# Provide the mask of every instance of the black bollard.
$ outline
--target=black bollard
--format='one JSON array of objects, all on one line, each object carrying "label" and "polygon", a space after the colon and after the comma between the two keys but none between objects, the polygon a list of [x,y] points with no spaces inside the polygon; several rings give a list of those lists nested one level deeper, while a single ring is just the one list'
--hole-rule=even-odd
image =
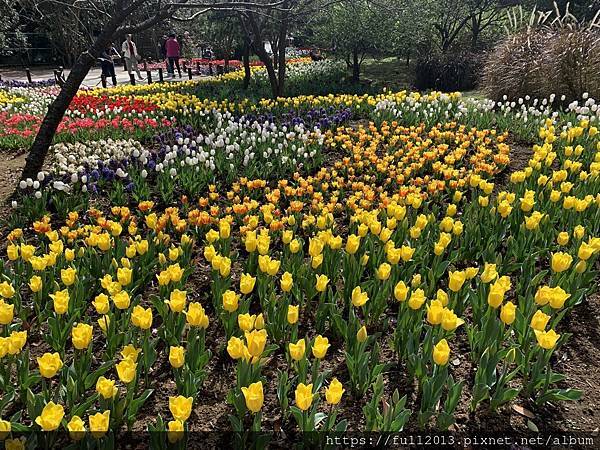
[{"label": "black bollard", "polygon": [[136,84],[136,82],[135,75],[132,73],[129,74],[131,85],[135,86]]},{"label": "black bollard", "polygon": [[27,79],[29,83],[32,83],[32,79],[30,69],[28,68],[25,69]]},{"label": "black bollard", "polygon": [[192,70],[193,69],[189,68],[187,70],[189,80],[192,80]]},{"label": "black bollard", "polygon": [[209,75],[211,75],[212,77],[213,73],[213,68],[212,63],[209,63],[208,66],[209,71]]},{"label": "black bollard", "polygon": [[164,81],[163,74],[163,70],[160,66],[158,70],[159,76],[159,82],[163,83],[162,82]]},{"label": "black bollard", "polygon": [[147,76],[147,83],[150,84],[152,83],[152,72],[150,70],[146,70]]}]

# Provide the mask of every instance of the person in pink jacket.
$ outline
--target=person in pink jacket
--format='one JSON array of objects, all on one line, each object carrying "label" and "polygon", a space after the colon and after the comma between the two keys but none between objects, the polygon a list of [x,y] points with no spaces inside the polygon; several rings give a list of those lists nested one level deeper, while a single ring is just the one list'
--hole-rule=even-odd
[{"label": "person in pink jacket", "polygon": [[176,38],[175,33],[171,33],[165,44],[165,49],[168,65],[168,73],[169,77],[174,77],[174,69],[176,66],[180,78],[182,77],[179,63],[181,47],[179,43]]}]

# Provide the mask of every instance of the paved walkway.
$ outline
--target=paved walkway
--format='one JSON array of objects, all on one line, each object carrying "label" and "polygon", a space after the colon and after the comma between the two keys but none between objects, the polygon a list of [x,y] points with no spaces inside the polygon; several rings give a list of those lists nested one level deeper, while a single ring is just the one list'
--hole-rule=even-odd
[{"label": "paved walkway", "polygon": [[[17,69],[0,69],[0,75],[3,81],[16,80],[26,82],[28,79],[24,68]],[[92,68],[81,85],[84,87],[101,87],[101,70],[98,68]],[[32,68],[31,73],[32,81],[38,81],[54,79],[54,74],[53,69],[40,69]],[[122,66],[116,66],[115,71],[118,84],[130,84],[129,74],[124,70]],[[164,80],[171,81],[182,81],[189,80],[188,74],[182,72],[182,78],[167,79],[165,70],[164,72]],[[158,82],[159,78],[159,73],[157,69],[152,72],[152,78],[153,82]],[[140,69],[143,77],[146,78],[146,74],[140,64]],[[69,69],[64,69],[64,77],[68,77]],[[148,80],[136,81],[139,84],[146,84]],[[193,75],[193,79],[203,78],[197,75]],[[111,83],[109,78],[108,84],[110,87]]]}]

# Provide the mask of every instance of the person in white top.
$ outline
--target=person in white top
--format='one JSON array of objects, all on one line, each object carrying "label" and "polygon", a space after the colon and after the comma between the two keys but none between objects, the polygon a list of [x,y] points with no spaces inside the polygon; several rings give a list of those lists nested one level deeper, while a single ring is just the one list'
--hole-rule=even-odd
[{"label": "person in white top", "polygon": [[140,70],[138,66],[138,60],[140,59],[140,55],[138,53],[136,44],[132,40],[132,35],[127,33],[125,40],[122,45],[122,52],[124,57],[127,70],[130,75],[131,75],[134,69],[137,73],[138,79],[143,80]]}]

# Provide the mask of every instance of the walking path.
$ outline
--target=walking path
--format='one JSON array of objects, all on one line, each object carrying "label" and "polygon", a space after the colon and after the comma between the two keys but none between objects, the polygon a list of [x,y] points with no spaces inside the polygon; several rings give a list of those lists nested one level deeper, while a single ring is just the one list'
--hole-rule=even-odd
[{"label": "walking path", "polygon": [[[27,82],[27,76],[24,68],[0,69],[0,75],[3,81],[17,80],[18,81]],[[82,87],[101,87],[101,70],[98,68],[92,68],[82,83]],[[54,73],[52,68],[39,69],[33,68],[31,72],[32,81],[44,81],[50,79],[54,79]],[[130,84],[130,78],[128,73],[124,70],[122,66],[116,66],[115,71],[118,84]],[[189,80],[188,74],[182,72],[182,78],[177,77],[171,79],[167,78],[166,70],[164,73],[164,80],[169,82],[174,81],[182,81]],[[158,82],[159,78],[159,73],[157,69],[152,72],[152,78],[153,82]],[[139,84],[146,84],[148,80],[135,80]],[[66,78],[69,73],[69,69],[64,69],[64,77]],[[193,75],[192,79],[196,79],[203,78],[203,76]],[[146,79],[147,73],[142,71],[142,76]],[[110,87],[111,83],[109,78],[108,84]]]}]

